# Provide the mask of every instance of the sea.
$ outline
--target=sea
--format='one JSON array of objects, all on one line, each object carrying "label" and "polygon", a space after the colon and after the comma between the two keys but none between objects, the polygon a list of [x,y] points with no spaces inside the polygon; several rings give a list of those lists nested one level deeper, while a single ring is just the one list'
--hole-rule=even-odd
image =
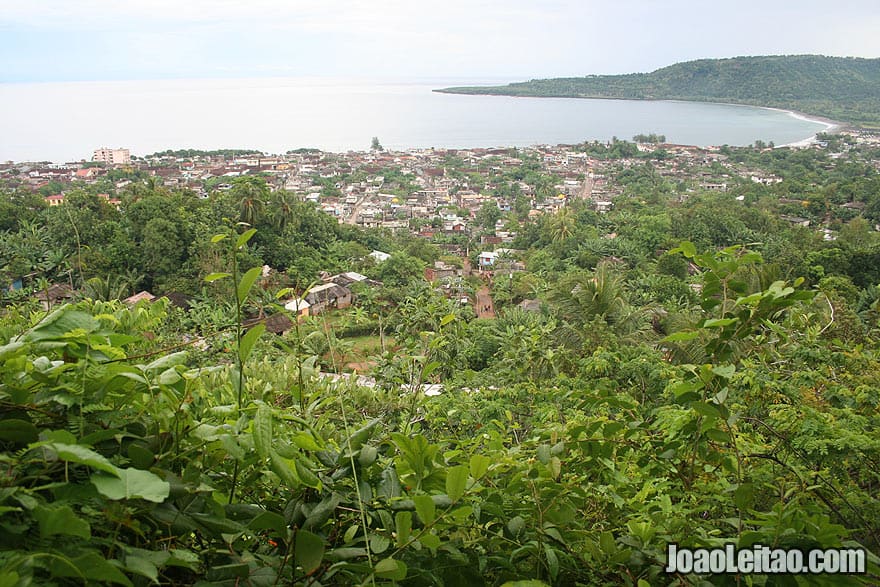
[{"label": "sea", "polygon": [[663,133],[669,142],[692,145],[748,145],[758,140],[779,145],[800,142],[827,128],[827,124],[784,111],[744,106],[673,101],[648,101],[455,95],[438,93],[432,90],[455,85],[480,85],[471,80],[398,80],[299,78],[264,78],[256,79],[222,79],[16,83],[0,83],[0,160],[65,162],[89,159],[93,150],[100,147],[127,148],[138,157],[167,149],[247,148],[275,154],[298,148],[314,148],[334,152],[368,150],[375,136],[386,149],[459,148],[569,144],[595,140],[630,139],[636,134]]}]

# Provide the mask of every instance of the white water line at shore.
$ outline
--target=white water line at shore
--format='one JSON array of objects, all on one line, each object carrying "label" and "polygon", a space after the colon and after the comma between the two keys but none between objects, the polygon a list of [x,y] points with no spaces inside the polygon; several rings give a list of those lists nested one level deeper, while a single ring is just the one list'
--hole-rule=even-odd
[{"label": "white water line at shore", "polygon": [[[810,116],[796,111],[780,108],[728,102],[707,102],[705,103],[750,108],[754,108],[784,113],[791,117],[801,121],[812,122],[824,125],[825,128],[806,138],[801,140],[775,146],[775,148],[790,147],[806,147],[814,144],[817,140],[817,135],[821,132],[834,132],[844,127],[846,124],[828,119]],[[686,103],[697,103],[700,101],[688,100],[667,99],[655,101]]]},{"label": "white water line at shore", "polygon": [[784,144],[776,147],[806,147],[816,142],[819,132],[833,132],[842,127],[843,125],[839,123],[825,119],[815,118],[795,111],[769,107],[763,107],[766,109],[785,113],[791,117],[801,121],[812,122],[824,125],[824,129],[802,140]]}]

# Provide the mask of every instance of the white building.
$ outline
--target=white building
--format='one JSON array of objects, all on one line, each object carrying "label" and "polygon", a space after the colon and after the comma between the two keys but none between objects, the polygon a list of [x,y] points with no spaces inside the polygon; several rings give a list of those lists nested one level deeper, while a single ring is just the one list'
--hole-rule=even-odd
[{"label": "white building", "polygon": [[392,256],[389,254],[378,250],[374,250],[368,255],[375,260],[376,263],[381,263],[389,259]]},{"label": "white building", "polygon": [[131,160],[129,149],[120,148],[114,149],[104,147],[94,150],[92,161],[108,163],[114,165],[123,165],[130,164]]},{"label": "white building", "polygon": [[479,256],[479,263],[480,267],[490,267],[494,265],[497,256],[497,252],[481,252]]}]

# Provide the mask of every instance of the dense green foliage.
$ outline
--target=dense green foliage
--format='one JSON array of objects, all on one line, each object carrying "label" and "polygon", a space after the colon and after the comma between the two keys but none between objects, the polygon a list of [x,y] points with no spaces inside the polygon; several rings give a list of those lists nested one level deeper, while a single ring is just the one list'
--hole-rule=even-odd
[{"label": "dense green foliage", "polygon": [[880,59],[843,58],[812,55],[739,57],[727,59],[706,59],[675,64],[652,72],[621,75],[594,75],[585,77],[540,79],[493,87],[458,87],[441,90],[452,93],[592,98],[668,99],[733,103],[788,108],[851,123],[875,126],[880,125]]},{"label": "dense green foliage", "polygon": [[[827,150],[725,149],[716,162],[697,162],[692,176],[729,183],[727,193],[700,189],[698,180],[663,173],[664,156],[621,141],[577,147],[603,163],[621,192],[612,211],[600,215],[580,199],[534,218],[516,209],[517,198],[552,199],[556,180],[525,154],[503,169],[491,158],[471,168],[449,157],[450,172],[483,183],[512,206],[508,213],[483,205],[474,234],[425,239],[347,226],[259,178],[243,177],[204,198],[141,181],[125,188],[119,211],[86,189],[70,192],[66,204],[49,209],[21,189],[2,193],[7,228],[0,235],[0,270],[7,281],[34,273],[38,292],[52,280],[71,280],[78,290],[74,301],[45,310],[26,291],[4,293],[0,334],[0,585],[116,584],[121,585],[500,585],[530,579],[529,585],[706,585],[877,584],[880,546],[880,232],[880,190],[873,149],[828,136]],[[769,577],[666,575],[665,545],[672,541],[684,546],[863,547],[871,554],[866,576]],[[284,334],[270,334],[259,320],[284,311],[277,302],[302,293],[324,271],[360,270],[385,283],[355,286],[355,306],[291,322]],[[491,280],[466,275],[451,289],[424,281],[423,267],[440,257],[461,268],[466,260],[440,253],[447,243],[472,253],[499,220],[514,229],[519,266],[496,271]],[[136,286],[194,294],[186,311],[164,299],[127,306],[118,300]],[[497,317],[481,318],[459,300],[488,288]],[[730,175],[739,166],[782,179],[770,185]],[[835,239],[781,217],[796,214],[828,229]],[[383,264],[368,259],[377,247],[392,254]],[[339,377],[356,370],[373,378]],[[279,271],[263,278],[264,262]]]},{"label": "dense green foliage", "polygon": [[[404,346],[380,367],[382,387],[371,389],[322,382],[298,332],[282,354],[256,329],[233,328],[231,363],[207,364],[184,353],[163,351],[138,333],[161,330],[168,317],[163,303],[124,309],[113,303],[85,302],[44,315],[6,315],[5,325],[30,324],[0,347],[0,436],[6,468],[0,504],[3,538],[0,577],[8,585],[76,583],[225,585],[328,584],[491,585],[528,577],[559,585],[689,581],[662,575],[664,544],[823,547],[864,544],[877,549],[878,406],[876,353],[825,343],[813,292],[778,281],[758,290],[745,279],[760,257],[737,248],[702,255],[686,242],[678,252],[703,269],[701,302],[689,326],[653,344],[630,345],[629,303],[614,276],[602,268],[581,300],[559,299],[562,331],[546,320],[509,316],[496,327],[498,362],[486,370],[500,387],[466,388],[451,384],[439,398],[425,397],[423,383],[460,359],[481,328],[429,290],[401,305],[398,332]],[[231,273],[207,276],[210,281],[236,279],[235,307],[247,303],[256,272],[240,275],[234,264]],[[570,332],[603,331],[604,335],[571,343]],[[829,578],[824,584],[860,584],[861,576]],[[235,238],[233,252],[246,248],[252,229]],[[712,584],[736,584],[736,577],[714,576]],[[662,352],[683,358],[664,361]]]}]

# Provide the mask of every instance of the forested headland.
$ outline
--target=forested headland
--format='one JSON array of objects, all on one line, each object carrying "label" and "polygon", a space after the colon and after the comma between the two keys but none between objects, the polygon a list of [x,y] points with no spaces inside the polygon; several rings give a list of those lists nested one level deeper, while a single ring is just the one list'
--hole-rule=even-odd
[{"label": "forested headland", "polygon": [[[200,152],[173,151],[150,168],[101,168],[102,175],[33,187],[22,169],[4,171],[0,195],[0,585],[458,585],[792,585],[803,577],[665,574],[667,543],[693,547],[865,548],[867,574],[808,577],[810,585],[871,585],[880,579],[880,206],[880,140],[865,133],[825,136],[812,149],[749,147],[708,150],[618,141],[529,149],[339,155],[303,152],[283,182],[269,172],[208,178],[188,187],[162,176],[198,168]],[[309,292],[346,282],[352,298],[314,298]],[[351,225],[323,211],[350,199]],[[304,298],[324,308],[310,316],[299,313]]]},{"label": "forested headland", "polygon": [[880,126],[880,59],[849,58],[814,55],[791,55],[787,56],[760,56],[723,59],[705,59],[675,64],[652,72],[620,75],[593,75],[582,77],[539,79],[499,86],[446,88],[438,91],[450,93],[542,97],[608,98],[622,99],[657,100],[663,99],[731,103],[788,109],[854,124],[875,127]]}]

